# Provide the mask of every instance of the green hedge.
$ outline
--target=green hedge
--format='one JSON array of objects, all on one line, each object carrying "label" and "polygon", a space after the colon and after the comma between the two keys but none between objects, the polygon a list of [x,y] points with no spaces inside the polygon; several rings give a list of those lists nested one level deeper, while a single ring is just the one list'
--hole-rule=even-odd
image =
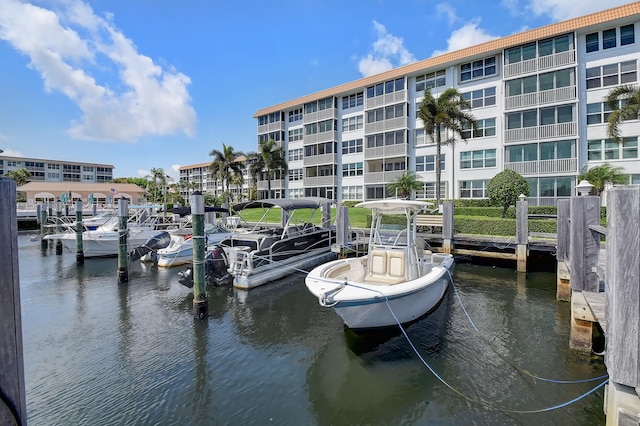
[{"label": "green hedge", "polygon": [[[502,211],[502,207],[454,207],[454,215],[486,217],[500,217]],[[529,214],[536,214],[557,215],[557,208],[554,206],[529,206],[528,211]],[[516,218],[516,209],[512,205],[507,211],[505,218]]]},{"label": "green hedge", "polygon": [[362,200],[344,200],[346,201],[342,201],[340,205],[344,206],[351,208],[356,206],[355,205],[362,202]]},{"label": "green hedge", "polygon": [[[508,236],[516,236],[516,220],[511,218],[504,218],[468,216],[456,216],[454,219],[454,233],[465,234],[485,235]],[[529,232],[550,233],[557,233],[557,221],[553,220],[535,219],[530,219],[528,222]]]}]

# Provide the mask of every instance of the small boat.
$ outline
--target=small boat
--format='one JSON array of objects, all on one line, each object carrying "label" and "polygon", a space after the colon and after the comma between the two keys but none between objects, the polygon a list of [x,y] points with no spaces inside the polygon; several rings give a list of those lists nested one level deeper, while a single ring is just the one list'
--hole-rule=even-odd
[{"label": "small boat", "polygon": [[350,329],[364,329],[391,326],[411,322],[435,309],[442,300],[448,288],[450,278],[449,272],[454,266],[453,255],[444,253],[433,253],[424,249],[424,242],[417,237],[416,215],[431,205],[418,201],[392,199],[362,202],[355,206],[369,208],[372,212],[372,221],[367,255],[359,257],[335,260],[314,268],[306,277],[305,283],[310,292],[317,297],[321,306],[332,307]]},{"label": "small boat", "polygon": [[[255,224],[244,224],[214,247],[221,247],[224,252],[210,248],[207,253],[215,266],[210,275],[223,279],[230,275],[235,288],[250,289],[280,278],[299,270],[304,270],[334,258],[335,254],[331,250],[331,246],[335,241],[335,231],[330,224],[330,210],[331,200],[317,197],[305,197],[293,199],[266,199],[240,203],[233,206],[233,211],[238,213],[246,209],[263,208],[262,218]],[[267,223],[267,217],[273,209],[279,212],[281,220],[280,224]],[[315,219],[320,212],[323,217]],[[187,271],[184,276],[190,275]]]},{"label": "small boat", "polygon": [[[166,268],[193,263],[193,246],[192,229],[184,229],[177,232],[171,232],[171,241],[167,247],[156,250],[157,266]],[[205,249],[220,242],[225,238],[231,236],[232,232],[226,228],[214,225],[209,223],[205,223]]]}]

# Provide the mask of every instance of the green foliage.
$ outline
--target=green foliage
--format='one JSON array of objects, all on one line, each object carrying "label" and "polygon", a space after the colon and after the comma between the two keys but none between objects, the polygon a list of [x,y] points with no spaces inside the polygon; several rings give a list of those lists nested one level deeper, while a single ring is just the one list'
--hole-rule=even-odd
[{"label": "green foliage", "polygon": [[[509,218],[481,217],[471,216],[456,216],[454,219],[454,233],[477,235],[512,236],[516,236],[516,220]],[[537,220],[529,219],[528,224],[529,232],[553,233],[557,232],[557,220]]]},{"label": "green foliage", "polygon": [[344,206],[351,208],[355,206],[357,204],[362,202],[362,200],[344,200],[346,201],[342,201],[341,205]]},{"label": "green foliage", "polygon": [[271,190],[271,181],[277,177],[279,171],[281,176],[288,171],[288,166],[285,157],[285,151],[282,146],[278,147],[277,143],[273,140],[259,142],[259,153],[254,155],[255,161],[250,167],[250,174],[258,181],[261,174],[266,178],[268,186],[268,199],[274,196]]},{"label": "green foliage", "polygon": [[[503,207],[454,207],[454,215],[467,216],[490,217],[502,217]],[[534,214],[557,215],[557,207],[553,206],[529,206],[528,211],[529,214]],[[516,215],[516,211],[515,207],[511,206],[506,210],[505,218],[511,218],[515,219]]]},{"label": "green foliage", "polygon": [[215,157],[210,166],[211,174],[221,181],[223,186],[223,192],[229,193],[230,186],[232,178],[237,175],[242,176],[242,164],[236,160],[242,153],[235,150],[232,146],[228,146],[222,143],[222,151],[214,149],[208,155]]},{"label": "green foliage", "polygon": [[621,167],[611,165],[607,163],[606,163],[590,168],[590,169],[586,166],[582,169],[581,173],[578,177],[578,181],[586,180],[593,185],[596,191],[596,195],[600,195],[604,189],[607,182],[614,184],[624,184],[628,183],[628,176],[622,172],[625,170]]},{"label": "green foliage", "polygon": [[19,168],[21,169],[11,170],[4,174],[4,177],[9,178],[15,181],[17,186],[20,186],[26,184],[31,176],[31,173],[25,168]]},{"label": "green foliage", "polygon": [[518,200],[519,194],[529,195],[529,186],[525,178],[518,173],[512,170],[506,169],[499,173],[490,180],[487,185],[487,193],[491,201],[497,205],[502,206],[503,210],[502,217],[504,217],[510,205],[514,205]]},{"label": "green foliage", "polygon": [[420,178],[415,172],[411,171],[406,171],[403,175],[398,177],[395,181],[392,182],[387,185],[387,189],[391,195],[397,193],[399,197],[404,198],[409,198],[412,191],[420,191],[423,187],[423,183]]},{"label": "green foliage", "polygon": [[637,119],[640,115],[640,88],[635,85],[622,85],[611,90],[605,99],[606,106],[612,111],[609,116],[607,127],[607,133],[609,137],[619,143],[623,142],[620,132],[620,126],[624,121]]}]

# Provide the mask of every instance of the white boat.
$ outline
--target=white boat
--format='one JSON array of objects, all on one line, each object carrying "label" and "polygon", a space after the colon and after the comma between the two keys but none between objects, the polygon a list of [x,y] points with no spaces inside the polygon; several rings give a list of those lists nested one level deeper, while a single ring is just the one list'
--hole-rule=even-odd
[{"label": "white boat", "polygon": [[[216,246],[208,248],[206,261],[208,281],[220,284],[232,281],[235,288],[250,289],[294,273],[298,270],[305,270],[336,257],[331,251],[331,246],[335,241],[335,231],[330,224],[330,208],[331,200],[317,197],[306,197],[293,199],[266,199],[236,204],[233,209],[236,213],[246,209],[263,208],[262,218],[252,225],[244,224],[229,237],[224,239]],[[268,212],[274,209],[279,210],[281,221],[279,225],[267,223]],[[182,283],[187,286],[191,286],[191,271],[184,271]],[[321,212],[322,218],[314,220],[314,216]]]},{"label": "white boat", "polygon": [[[424,251],[424,242],[417,237],[415,216],[431,204],[425,202],[393,199],[359,203],[357,207],[371,208],[372,220],[368,251],[367,255],[361,257],[335,260],[317,267],[308,274],[305,280],[307,289],[318,298],[320,305],[333,308],[350,329],[361,329],[383,327],[411,322],[435,309],[442,300],[447,290],[450,278],[449,272],[455,264],[452,254]],[[390,215],[395,216],[389,220],[384,219]],[[395,225],[388,224],[395,219]],[[399,226],[398,219],[404,223]]]},{"label": "white boat", "polygon": [[[178,231],[170,233],[171,240],[168,246],[156,251],[157,266],[167,268],[192,263],[193,259],[193,246],[192,229],[183,229]],[[205,249],[211,246],[219,243],[224,239],[232,236],[232,231],[225,228],[208,223],[205,223]]]},{"label": "white boat", "polygon": [[[119,244],[119,217],[111,217],[107,222],[93,230],[82,231],[83,253],[85,258],[115,256],[118,254]],[[127,223],[127,244],[129,252],[156,239],[168,240],[168,236],[166,232],[157,230],[152,223]],[[76,232],[70,231],[47,235],[45,239],[57,241],[61,241],[65,248],[75,252],[76,248]]]}]

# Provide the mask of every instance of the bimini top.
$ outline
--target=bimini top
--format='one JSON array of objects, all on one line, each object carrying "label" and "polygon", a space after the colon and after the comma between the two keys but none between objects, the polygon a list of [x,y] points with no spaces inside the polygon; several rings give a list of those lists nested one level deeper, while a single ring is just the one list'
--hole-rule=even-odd
[{"label": "bimini top", "polygon": [[237,212],[249,208],[266,208],[279,207],[285,210],[293,210],[305,208],[316,209],[324,205],[332,203],[332,200],[326,198],[316,197],[304,197],[302,198],[298,198],[264,199],[239,203],[233,206],[233,210]]},{"label": "bimini top", "polygon": [[[168,213],[173,213],[182,216],[191,215],[191,208],[187,206],[188,207],[178,207],[166,209]],[[210,212],[229,213],[229,209],[220,207],[210,206],[205,206],[204,209],[205,212]]]},{"label": "bimini top", "polygon": [[358,203],[355,207],[363,207],[388,212],[401,211],[408,209],[415,211],[420,211],[434,205],[432,203],[412,200],[390,199],[384,200],[375,200]]}]

